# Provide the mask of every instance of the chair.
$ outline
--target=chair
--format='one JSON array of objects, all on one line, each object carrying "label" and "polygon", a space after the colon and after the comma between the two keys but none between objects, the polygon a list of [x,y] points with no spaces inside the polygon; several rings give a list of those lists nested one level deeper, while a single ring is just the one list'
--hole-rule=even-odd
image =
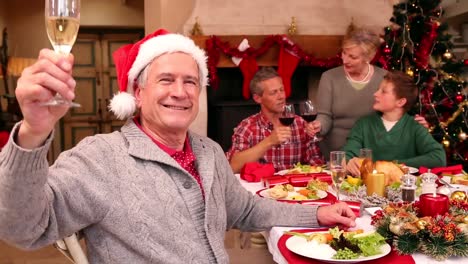
[{"label": "chair", "polygon": [[69,259],[72,263],[79,264],[89,264],[87,257],[83,249],[80,244],[79,239],[80,235],[76,233],[72,234],[72,235],[59,240],[54,244],[55,248],[56,248]]}]

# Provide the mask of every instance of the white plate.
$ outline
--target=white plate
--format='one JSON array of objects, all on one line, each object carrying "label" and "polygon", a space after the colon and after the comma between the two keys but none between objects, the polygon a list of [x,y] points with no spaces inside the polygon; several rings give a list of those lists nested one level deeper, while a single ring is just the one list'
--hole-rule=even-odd
[{"label": "white plate", "polygon": [[356,259],[340,260],[332,259],[332,256],[337,252],[327,244],[318,244],[317,242],[313,241],[308,242],[305,238],[297,236],[292,236],[286,240],[286,247],[291,251],[299,255],[329,263],[357,263],[359,262],[377,259],[385,256],[390,253],[391,249],[390,245],[385,244],[380,247],[382,254],[375,255],[367,257],[362,256]]},{"label": "white plate", "polygon": [[[299,195],[299,193],[295,192],[300,189],[304,189],[304,187],[294,187],[295,191],[293,192],[289,192],[287,197],[285,198],[277,199],[270,197],[269,193],[268,192],[269,189],[264,189],[259,192],[258,193],[259,196],[276,200],[281,201],[296,201],[291,198],[295,196],[295,195]],[[317,190],[317,194],[318,198],[317,199],[313,199],[297,200],[297,201],[311,201],[316,200],[322,199],[326,197],[327,197],[328,193],[324,191],[320,190]]]}]

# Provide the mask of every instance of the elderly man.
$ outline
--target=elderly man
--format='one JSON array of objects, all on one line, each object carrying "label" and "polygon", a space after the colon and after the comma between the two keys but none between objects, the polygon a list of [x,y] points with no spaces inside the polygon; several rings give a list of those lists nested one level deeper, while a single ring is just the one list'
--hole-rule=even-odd
[{"label": "elderly man", "polygon": [[227,157],[234,172],[239,172],[246,163],[260,161],[266,163],[272,163],[276,171],[289,169],[299,162],[306,164],[320,165],[324,163],[323,158],[318,146],[312,139],[315,134],[312,123],[308,123],[299,116],[295,115],[293,123],[289,126],[282,125],[279,119],[282,113],[286,103],[286,97],[283,82],[278,73],[272,67],[263,67],[255,74],[250,83],[250,90],[254,101],[260,105],[260,112],[248,117],[240,122],[234,130],[231,149],[227,153]]},{"label": "elderly man", "polygon": [[[120,92],[112,101],[111,108],[117,116],[129,119],[119,132],[88,137],[72,149],[61,154],[53,166],[49,167],[46,157],[52,139],[54,125],[68,110],[62,106],[48,107],[42,105],[57,92],[69,101],[74,98],[75,82],[71,75],[73,57],[61,57],[50,50],[42,50],[36,63],[25,70],[19,80],[16,92],[25,119],[15,126],[9,141],[0,155],[0,239],[24,248],[34,249],[50,244],[61,238],[82,229],[87,243],[87,254],[91,263],[228,263],[228,256],[224,248],[224,232],[231,228],[246,230],[263,230],[276,225],[287,226],[354,225],[354,214],[344,203],[321,207],[285,204],[253,196],[243,188],[234,176],[220,146],[211,140],[187,131],[197,114],[200,89],[205,89],[207,82],[207,67],[205,53],[188,38],[160,30],[133,44],[122,47],[114,55],[118,72]],[[140,114],[132,117],[137,107]]]}]

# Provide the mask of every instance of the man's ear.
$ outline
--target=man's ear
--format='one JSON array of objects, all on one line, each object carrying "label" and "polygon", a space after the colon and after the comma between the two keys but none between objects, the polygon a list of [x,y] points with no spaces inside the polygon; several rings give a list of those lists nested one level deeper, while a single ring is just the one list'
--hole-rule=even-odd
[{"label": "man's ear", "polygon": [[141,91],[140,87],[137,87],[134,92],[135,100],[136,100],[136,104],[138,107],[139,109],[141,105]]},{"label": "man's ear", "polygon": [[262,99],[261,96],[260,96],[257,94],[253,94],[252,99],[253,97],[253,99],[256,103],[261,104]]}]

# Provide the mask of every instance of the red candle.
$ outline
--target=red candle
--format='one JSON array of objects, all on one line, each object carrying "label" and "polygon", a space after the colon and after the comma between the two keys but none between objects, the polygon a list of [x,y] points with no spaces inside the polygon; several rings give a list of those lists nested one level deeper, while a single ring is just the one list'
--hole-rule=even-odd
[{"label": "red candle", "polygon": [[448,212],[449,204],[449,200],[448,196],[438,193],[428,193],[420,195],[419,199],[420,213],[422,217],[426,216],[430,216],[434,217],[437,215],[442,215]]}]

